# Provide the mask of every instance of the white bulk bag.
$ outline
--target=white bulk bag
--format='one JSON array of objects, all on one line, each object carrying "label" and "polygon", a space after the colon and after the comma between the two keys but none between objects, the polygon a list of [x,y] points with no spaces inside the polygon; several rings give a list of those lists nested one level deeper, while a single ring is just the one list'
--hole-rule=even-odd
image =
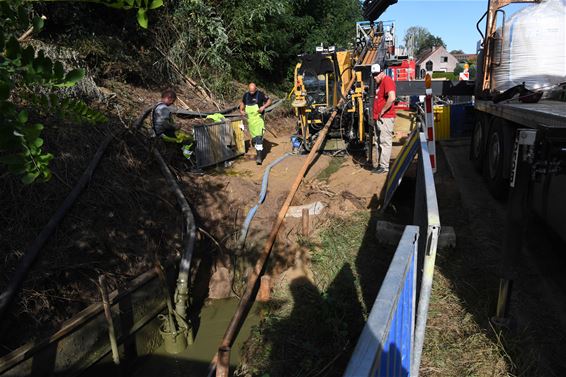
[{"label": "white bulk bag", "polygon": [[[525,82],[526,88],[534,90],[538,89],[545,90],[550,89],[554,85],[566,81],[566,0],[544,0],[540,3],[531,5],[516,13],[507,20],[504,29],[503,42],[496,41],[495,53],[493,57],[494,64],[501,61],[501,65],[493,67],[494,90],[503,91]],[[501,37],[501,28],[497,30],[497,35]]]}]

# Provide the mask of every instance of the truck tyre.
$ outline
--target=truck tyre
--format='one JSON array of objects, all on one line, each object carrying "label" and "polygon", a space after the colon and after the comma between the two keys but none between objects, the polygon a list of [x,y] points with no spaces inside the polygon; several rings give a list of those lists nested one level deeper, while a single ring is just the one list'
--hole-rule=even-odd
[{"label": "truck tyre", "polygon": [[487,125],[486,123],[487,119],[484,115],[480,114],[476,114],[476,120],[475,122],[470,145],[470,159],[474,167],[477,171],[481,173],[483,167],[483,163],[485,140],[485,134],[487,129]]},{"label": "truck tyre", "polygon": [[503,120],[495,118],[489,131],[486,142],[485,154],[483,160],[483,173],[488,189],[494,198],[499,199],[504,199],[508,191],[508,179],[504,177],[504,169],[506,156],[510,154],[509,143],[505,141],[506,135],[503,129]]}]

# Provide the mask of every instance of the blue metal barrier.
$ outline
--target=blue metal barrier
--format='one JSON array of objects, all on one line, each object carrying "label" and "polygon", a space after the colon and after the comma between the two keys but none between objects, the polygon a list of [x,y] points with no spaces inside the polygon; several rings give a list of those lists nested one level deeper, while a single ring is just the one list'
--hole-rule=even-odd
[{"label": "blue metal barrier", "polygon": [[359,339],[344,376],[350,377],[373,376],[408,376],[411,369],[411,363],[415,320],[416,278],[416,268],[419,228],[407,225],[371,311],[367,322]]},{"label": "blue metal barrier", "polygon": [[[416,143],[418,147],[417,178],[413,219],[414,225],[407,225],[362,333],[359,339],[344,376],[351,377],[382,376],[380,377],[418,376],[431,292],[438,239],[440,231],[440,224],[434,179],[426,139],[423,133],[419,133]],[[415,300],[418,295],[418,304]]]}]

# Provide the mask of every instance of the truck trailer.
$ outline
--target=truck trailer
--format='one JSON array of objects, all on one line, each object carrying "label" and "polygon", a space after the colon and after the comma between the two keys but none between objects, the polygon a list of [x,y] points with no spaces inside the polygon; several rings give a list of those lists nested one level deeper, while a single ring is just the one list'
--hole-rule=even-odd
[{"label": "truck trailer", "polygon": [[[506,317],[508,299],[511,291],[511,283],[515,277],[515,264],[519,257],[527,230],[528,217],[534,214],[543,219],[550,229],[566,241],[566,201],[564,195],[566,188],[566,53],[565,27],[566,21],[566,2],[561,0],[489,0],[487,11],[477,24],[483,40],[478,60],[478,72],[475,89],[475,122],[470,147],[470,157],[476,169],[482,173],[491,194],[497,198],[507,198],[507,214],[503,244],[502,277],[496,318]],[[507,20],[505,12],[502,8],[512,3],[534,3]],[[486,23],[485,34],[480,31],[479,25],[484,18]],[[521,48],[521,51],[510,51],[509,48]],[[498,19],[502,23],[498,29]]]}]

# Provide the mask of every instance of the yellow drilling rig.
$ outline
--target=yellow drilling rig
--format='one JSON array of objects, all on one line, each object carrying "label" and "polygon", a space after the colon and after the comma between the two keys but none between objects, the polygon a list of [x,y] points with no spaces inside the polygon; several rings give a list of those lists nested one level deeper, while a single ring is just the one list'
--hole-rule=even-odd
[{"label": "yellow drilling rig", "polygon": [[[316,140],[318,134],[335,109],[339,112],[333,121],[323,148],[327,151],[365,150],[368,159],[371,158],[374,133],[372,107],[375,90],[371,74],[371,66],[378,63],[383,68],[387,60],[394,56],[394,23],[376,23],[364,21],[356,23],[356,39],[355,48],[348,50],[338,50],[333,47],[317,47],[316,52],[299,55],[299,60],[294,71],[294,84],[292,105],[297,119],[297,132],[292,139],[293,147],[308,152]],[[340,99],[344,99],[339,109],[338,106]]]}]

